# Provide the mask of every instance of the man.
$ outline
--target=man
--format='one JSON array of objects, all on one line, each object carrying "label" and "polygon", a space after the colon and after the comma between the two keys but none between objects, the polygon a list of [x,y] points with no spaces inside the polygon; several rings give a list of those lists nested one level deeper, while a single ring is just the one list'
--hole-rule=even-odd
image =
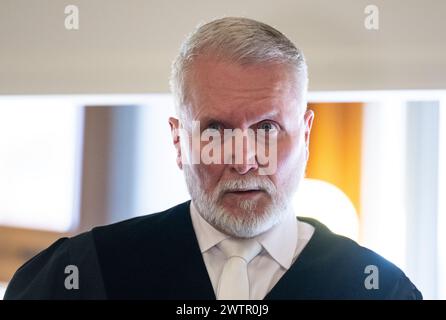
[{"label": "man", "polygon": [[[6,299],[36,298],[65,299],[288,299],[421,299],[421,294],[398,268],[378,255],[348,239],[334,234],[316,220],[302,218],[296,219],[291,206],[291,199],[303,177],[309,153],[308,149],[313,112],[306,109],[307,69],[303,55],[283,34],[268,25],[246,18],[223,18],[201,26],[186,39],[173,66],[171,85],[176,102],[177,116],[169,119],[173,142],[177,152],[177,164],[183,171],[192,200],[156,214],[145,216],[98,228],[70,239],[61,239],[20,268],[12,280],[5,295]],[[71,270],[78,272],[75,279],[70,279]]]}]

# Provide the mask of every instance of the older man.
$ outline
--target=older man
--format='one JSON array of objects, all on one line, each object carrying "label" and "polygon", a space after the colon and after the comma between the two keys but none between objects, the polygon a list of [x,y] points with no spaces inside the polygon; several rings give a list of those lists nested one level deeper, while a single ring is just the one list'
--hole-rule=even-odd
[{"label": "older man", "polygon": [[[183,170],[192,200],[157,214],[150,215],[99,228],[70,239],[61,239],[20,268],[9,285],[5,298],[38,298],[83,299],[94,298],[193,299],[421,299],[421,294],[399,269],[378,255],[348,239],[331,233],[324,225],[312,219],[296,218],[291,207],[291,199],[303,177],[309,153],[308,148],[313,112],[306,109],[307,69],[303,54],[282,33],[264,23],[244,18],[223,18],[201,26],[186,39],[173,66],[171,85],[177,108],[177,117],[169,120],[179,168]],[[69,270],[77,270],[79,286],[70,277]]]}]

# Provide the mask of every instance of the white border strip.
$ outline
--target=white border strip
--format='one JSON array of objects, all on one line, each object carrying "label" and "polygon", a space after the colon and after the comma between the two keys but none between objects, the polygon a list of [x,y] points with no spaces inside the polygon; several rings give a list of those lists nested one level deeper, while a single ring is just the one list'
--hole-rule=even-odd
[{"label": "white border strip", "polygon": [[437,279],[438,283],[437,288],[437,298],[439,299],[446,300],[446,235],[445,231],[446,221],[446,99],[442,99],[440,102],[439,127],[439,160],[438,191],[438,206],[437,229],[437,271],[438,269]]}]

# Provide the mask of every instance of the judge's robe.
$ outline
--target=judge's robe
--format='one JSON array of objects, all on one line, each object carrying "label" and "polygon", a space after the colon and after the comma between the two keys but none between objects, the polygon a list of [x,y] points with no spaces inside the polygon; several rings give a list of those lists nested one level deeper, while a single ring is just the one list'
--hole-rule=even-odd
[{"label": "judge's robe", "polygon": [[[189,211],[190,200],[163,212],[135,218],[106,226],[96,227],[90,231],[71,238],[62,238],[24,264],[15,274],[10,283],[5,294],[5,299],[187,299],[216,299],[194,231]],[[314,234],[295,262],[266,296],[266,299],[421,299],[422,295],[401,270],[391,263],[372,251],[360,246],[350,239],[334,234],[324,225],[313,219],[297,218],[314,226],[315,230]],[[65,267],[75,265],[78,271],[78,288],[67,289],[65,279],[75,274]]]}]

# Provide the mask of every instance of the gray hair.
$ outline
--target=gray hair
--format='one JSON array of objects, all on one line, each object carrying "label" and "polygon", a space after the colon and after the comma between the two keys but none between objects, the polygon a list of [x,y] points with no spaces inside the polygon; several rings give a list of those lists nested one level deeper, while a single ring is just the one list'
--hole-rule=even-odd
[{"label": "gray hair", "polygon": [[247,18],[235,17],[224,17],[199,26],[184,41],[177,56],[172,65],[170,85],[174,97],[177,114],[180,115],[181,107],[188,103],[187,74],[197,56],[201,54],[210,54],[218,58],[226,59],[244,65],[263,63],[278,63],[287,64],[294,68],[301,81],[300,84],[306,92],[308,83],[307,66],[302,52],[283,34],[274,28],[264,23]]}]

